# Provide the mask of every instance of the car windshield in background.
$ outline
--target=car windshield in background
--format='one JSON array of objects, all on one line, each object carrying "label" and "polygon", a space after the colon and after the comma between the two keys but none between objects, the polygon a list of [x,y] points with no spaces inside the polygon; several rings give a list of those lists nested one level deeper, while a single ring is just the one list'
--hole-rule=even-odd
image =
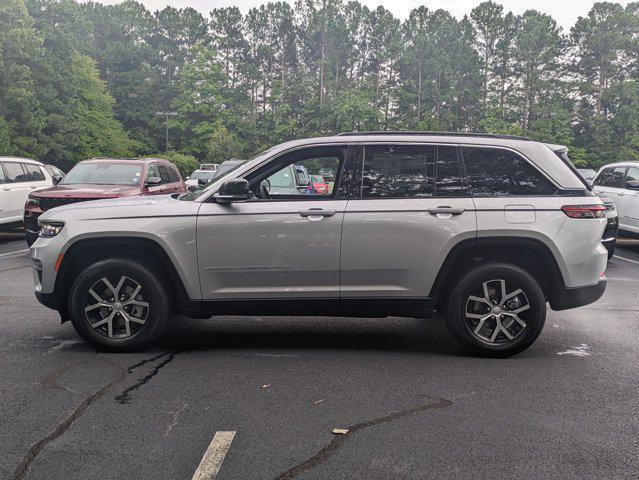
[{"label": "car windshield in background", "polygon": [[[205,189],[214,182],[216,182],[234,171],[244,164],[244,162],[239,162],[233,165],[229,165],[227,169],[220,166],[217,171],[211,173],[215,173],[214,177],[209,180],[207,184],[199,188],[180,197],[180,199],[185,200],[193,200],[199,196],[202,192]],[[191,178],[195,178],[193,175]]]},{"label": "car windshield in background", "polygon": [[60,184],[68,185],[81,184],[110,185],[135,186],[139,186],[143,166],[129,163],[104,163],[92,162],[79,164],[72,168]]},{"label": "car windshield in background", "polygon": [[216,173],[215,171],[209,170],[207,171],[197,171],[193,172],[190,178],[199,180],[200,179],[205,179],[210,181],[211,179],[215,177]]}]

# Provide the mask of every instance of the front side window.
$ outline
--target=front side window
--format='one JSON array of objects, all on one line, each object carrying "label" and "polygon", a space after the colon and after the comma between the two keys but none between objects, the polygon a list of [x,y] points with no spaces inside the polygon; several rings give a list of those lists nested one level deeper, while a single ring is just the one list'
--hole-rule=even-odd
[{"label": "front side window", "polygon": [[23,169],[22,164],[15,162],[4,162],[4,168],[6,176],[6,183],[19,183],[28,182],[30,179],[28,173]]},{"label": "front side window", "polygon": [[140,178],[142,171],[142,165],[127,163],[88,162],[86,163],[81,163],[73,167],[60,183],[66,185],[83,184],[106,185],[136,186],[140,186]]},{"label": "front side window", "polygon": [[[256,184],[255,192],[257,197],[262,199],[277,198],[298,198],[302,199],[311,197],[322,198],[330,198],[334,197],[340,169],[344,156],[344,149],[331,147],[319,147],[306,150],[296,151],[279,158],[274,163],[280,166],[270,169],[257,180],[253,180]],[[334,173],[330,180],[324,178],[325,182],[320,185],[310,179],[320,177],[320,171],[329,171]]]},{"label": "front side window", "polygon": [[366,147],[364,161],[362,183],[362,198],[389,198],[428,197],[433,196],[434,190],[435,147],[431,146],[409,145],[372,145]]},{"label": "front side window", "polygon": [[537,170],[522,157],[514,152],[508,150],[492,148],[473,148],[468,147],[462,149],[463,158],[470,187],[473,196],[526,196],[551,195],[556,192],[556,187]]},{"label": "front side window", "polygon": [[156,165],[154,164],[149,164],[147,168],[147,178],[155,177],[157,178],[161,178]]},{"label": "front side window", "polygon": [[4,172],[3,164],[1,162],[0,164],[0,184],[2,184],[6,182],[6,176]]},{"label": "front side window", "polygon": [[607,174],[600,185],[607,187],[620,188],[624,188],[625,185],[626,167],[615,167],[606,170],[608,170]]}]

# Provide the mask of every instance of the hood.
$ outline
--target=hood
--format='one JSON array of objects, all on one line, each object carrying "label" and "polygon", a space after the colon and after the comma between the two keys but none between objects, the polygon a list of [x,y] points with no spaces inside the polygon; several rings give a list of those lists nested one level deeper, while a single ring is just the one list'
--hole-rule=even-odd
[{"label": "hood", "polygon": [[171,211],[177,204],[196,203],[177,200],[177,195],[141,196],[132,196],[83,202],[60,206],[44,212],[39,218],[43,219],[64,220],[68,218],[79,219],[98,219],[108,217],[134,217],[142,215],[163,216],[171,215]]},{"label": "hood", "polygon": [[133,186],[109,185],[79,184],[74,185],[58,185],[44,189],[38,190],[30,194],[34,197],[47,198],[89,198],[94,199],[113,198],[140,194],[140,188]]}]

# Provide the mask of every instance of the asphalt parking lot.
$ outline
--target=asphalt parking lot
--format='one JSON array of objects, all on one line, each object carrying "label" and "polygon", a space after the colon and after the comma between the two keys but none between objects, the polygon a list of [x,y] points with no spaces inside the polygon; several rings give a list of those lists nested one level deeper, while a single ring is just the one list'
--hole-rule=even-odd
[{"label": "asphalt parking lot", "polygon": [[[60,325],[58,315],[36,303],[32,290],[31,265],[22,239],[17,234],[0,236],[0,419],[0,478],[54,479],[178,479],[207,478],[219,468],[218,479],[332,478],[400,479],[555,478],[639,478],[639,241],[624,240],[608,269],[609,285],[605,295],[597,304],[565,312],[549,312],[543,334],[529,350],[508,360],[480,359],[467,356],[453,342],[441,321],[398,318],[376,319],[231,317],[197,320],[177,317],[155,348],[139,354],[99,354],[80,341],[69,324]],[[345,435],[331,433],[334,428],[349,430]]]}]

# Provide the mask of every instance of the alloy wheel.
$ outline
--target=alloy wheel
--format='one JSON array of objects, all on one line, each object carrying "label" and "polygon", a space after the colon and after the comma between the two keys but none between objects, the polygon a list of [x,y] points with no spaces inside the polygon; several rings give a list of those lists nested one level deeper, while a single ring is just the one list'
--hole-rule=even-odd
[{"label": "alloy wheel", "polygon": [[131,337],[141,330],[147,321],[150,306],[142,294],[142,286],[132,278],[122,275],[114,286],[108,278],[102,277],[88,289],[84,311],[89,324],[94,329],[106,337],[119,339]]},{"label": "alloy wheel", "polygon": [[465,322],[467,327],[473,335],[482,341],[495,345],[503,345],[513,342],[527,327],[526,315],[530,310],[530,304],[526,295],[521,288],[509,289],[505,280],[501,279],[485,281],[481,287],[481,294],[478,288],[477,295],[470,295],[467,299],[464,310]]}]

